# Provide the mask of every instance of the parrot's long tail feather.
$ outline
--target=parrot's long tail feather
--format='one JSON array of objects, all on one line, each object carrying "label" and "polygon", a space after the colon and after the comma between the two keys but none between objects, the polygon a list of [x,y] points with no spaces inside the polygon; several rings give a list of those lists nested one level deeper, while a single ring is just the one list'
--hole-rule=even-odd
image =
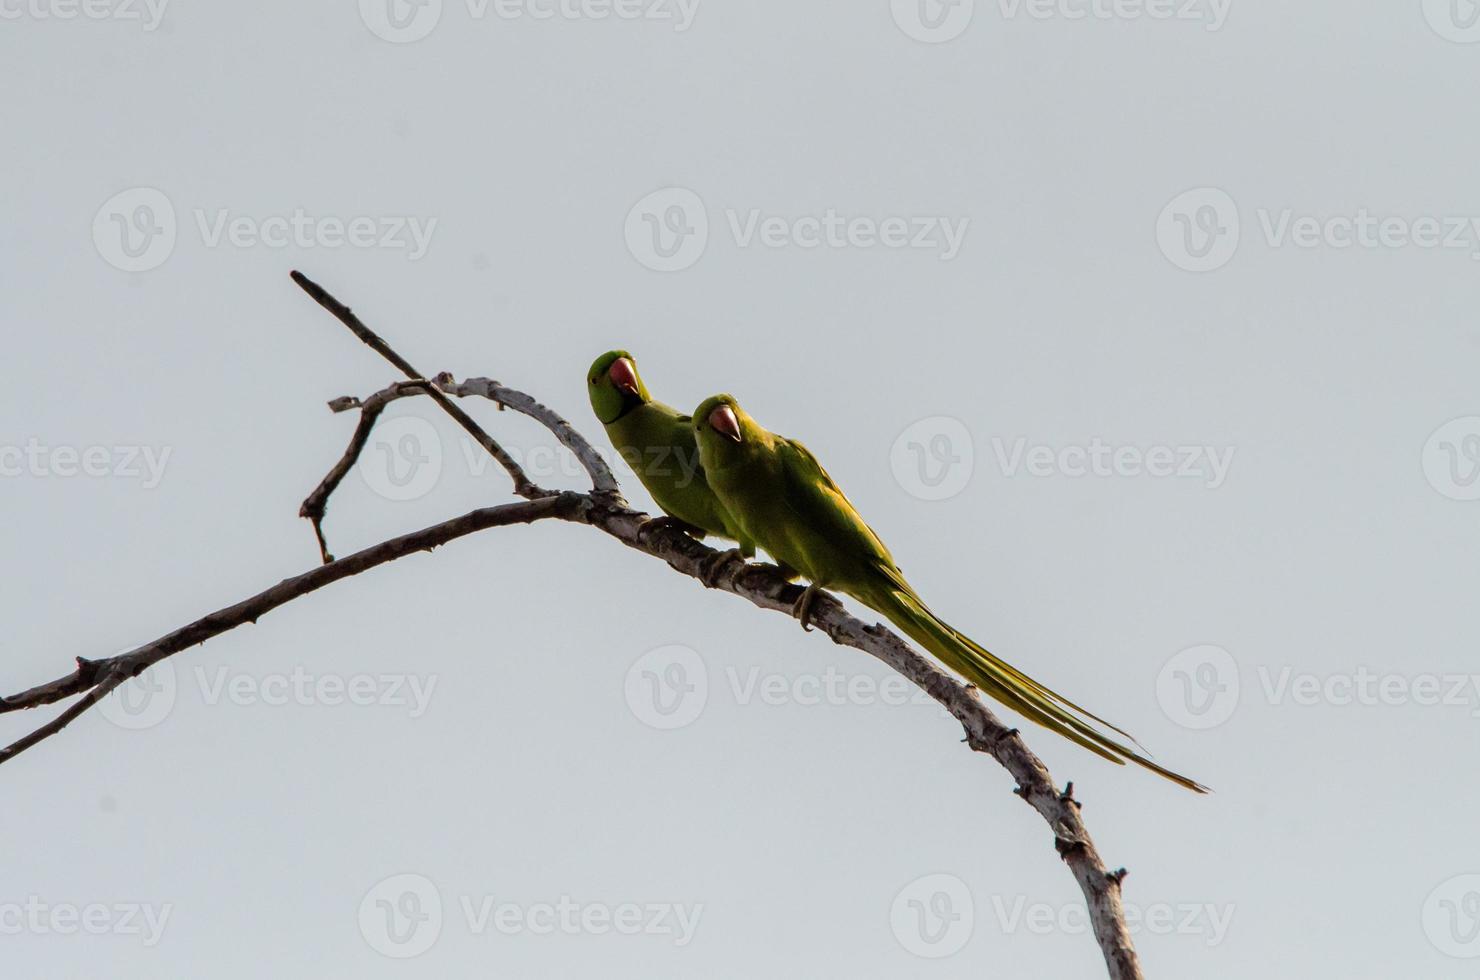
[{"label": "parrot's long tail feather", "polygon": [[997,657],[935,616],[896,572],[884,570],[885,581],[854,596],[882,614],[951,669],[1007,707],[1118,765],[1128,760],[1197,793],[1207,793],[1208,789],[1195,781],[1164,768],[1090,724],[1096,721],[1138,745],[1129,734],[1064,698]]}]

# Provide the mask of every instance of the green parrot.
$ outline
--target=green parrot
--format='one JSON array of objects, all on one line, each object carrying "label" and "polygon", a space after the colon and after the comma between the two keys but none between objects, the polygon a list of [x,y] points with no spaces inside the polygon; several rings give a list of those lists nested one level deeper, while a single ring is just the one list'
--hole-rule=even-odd
[{"label": "green parrot", "polygon": [[690,417],[652,398],[638,373],[631,353],[617,349],[601,355],[593,363],[587,375],[590,403],[613,445],[671,521],[698,539],[710,535],[737,541],[739,547],[727,555],[755,556],[755,546],[743,533],[710,488],[701,465]]},{"label": "green parrot", "polygon": [[811,453],[799,443],[771,433],[758,424],[727,394],[705,400],[691,416],[700,456],[710,486],[747,539],[811,581],[794,609],[805,629],[815,592],[824,588],[839,590],[877,611],[958,674],[1006,706],[1112,762],[1132,761],[1190,790],[1208,792],[1201,784],[1161,767],[1093,725],[1097,722],[1138,745],[1130,735],[1038,683],[939,619],[909,585],[889,551]]}]

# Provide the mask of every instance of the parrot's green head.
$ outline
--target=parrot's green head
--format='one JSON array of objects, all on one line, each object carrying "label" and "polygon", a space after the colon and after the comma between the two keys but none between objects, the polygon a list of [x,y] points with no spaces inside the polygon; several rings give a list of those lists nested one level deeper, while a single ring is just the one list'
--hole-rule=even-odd
[{"label": "parrot's green head", "polygon": [[720,394],[705,400],[693,413],[692,420],[701,457],[720,466],[746,453],[757,446],[762,429],[738,404],[735,398],[728,394]]},{"label": "parrot's green head", "polygon": [[612,350],[595,359],[588,373],[588,392],[594,413],[603,424],[610,424],[618,420],[633,408],[651,402],[651,396],[639,376],[632,356],[624,350]]}]

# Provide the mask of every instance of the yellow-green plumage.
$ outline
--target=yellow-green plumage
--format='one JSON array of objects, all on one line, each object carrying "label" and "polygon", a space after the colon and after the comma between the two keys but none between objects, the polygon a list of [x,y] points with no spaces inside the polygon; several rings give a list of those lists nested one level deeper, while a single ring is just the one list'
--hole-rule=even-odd
[{"label": "yellow-green plumage", "polygon": [[800,572],[817,587],[842,591],[876,610],[957,673],[1006,706],[1118,765],[1130,760],[1191,790],[1207,792],[1199,783],[1161,767],[1096,726],[1096,722],[1134,742],[1129,735],[1033,680],[939,619],[908,584],[888,550],[809,451],[799,443],[766,431],[744,412],[730,395],[720,395],[703,402],[692,416],[700,457],[715,495],[746,537],[785,565]]},{"label": "yellow-green plumage", "polygon": [[741,532],[709,486],[700,462],[691,418],[652,398],[637,372],[634,359],[627,351],[613,350],[596,359],[586,377],[592,407],[615,448],[662,510],[697,536],[713,535],[737,541],[742,554],[754,555],[754,546]]}]

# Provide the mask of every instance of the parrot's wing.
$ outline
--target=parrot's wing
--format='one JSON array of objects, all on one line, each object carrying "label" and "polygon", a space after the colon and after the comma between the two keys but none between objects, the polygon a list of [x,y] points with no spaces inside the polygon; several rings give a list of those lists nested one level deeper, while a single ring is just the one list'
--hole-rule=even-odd
[{"label": "parrot's wing", "polygon": [[783,499],[790,510],[805,524],[822,532],[835,541],[856,542],[860,548],[859,558],[877,563],[891,569],[895,567],[892,556],[877,534],[868,526],[851,502],[809,450],[799,442],[776,437],[776,451],[783,477]]}]

